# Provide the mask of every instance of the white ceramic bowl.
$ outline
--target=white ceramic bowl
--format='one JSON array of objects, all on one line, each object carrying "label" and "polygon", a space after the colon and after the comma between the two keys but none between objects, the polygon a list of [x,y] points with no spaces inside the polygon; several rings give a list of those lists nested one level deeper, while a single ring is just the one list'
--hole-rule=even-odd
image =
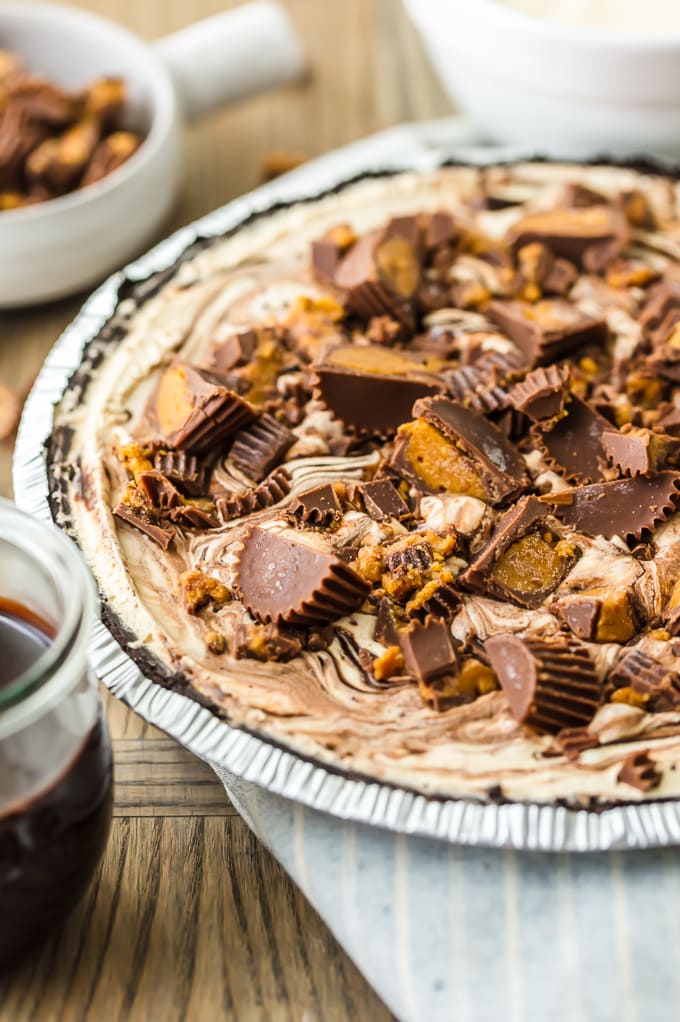
[{"label": "white ceramic bowl", "polygon": [[448,94],[486,137],[495,141],[528,146],[546,155],[579,157],[598,153],[680,155],[680,34],[636,35],[582,28],[528,15],[494,0],[403,0],[410,16],[420,33],[433,64]]},{"label": "white ceramic bowl", "polygon": [[87,288],[143,250],[159,229],[175,201],[182,175],[182,123],[235,99],[296,77],[305,68],[301,46],[283,10],[276,3],[261,0],[200,23],[150,46],[125,29],[101,17],[59,5],[24,3],[0,3],[0,45],[23,55],[30,69],[71,88],[79,88],[101,75],[121,75],[127,83],[133,120],[145,131],[145,141],[129,161],[101,181],[48,202],[23,209],[0,212],[0,309],[52,300]]}]

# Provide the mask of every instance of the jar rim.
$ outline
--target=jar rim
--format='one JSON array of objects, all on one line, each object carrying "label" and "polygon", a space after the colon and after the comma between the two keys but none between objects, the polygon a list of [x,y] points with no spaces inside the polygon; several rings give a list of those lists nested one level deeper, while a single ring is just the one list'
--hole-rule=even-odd
[{"label": "jar rim", "polygon": [[21,511],[10,501],[0,498],[0,540],[14,548],[40,568],[51,584],[62,611],[55,633],[47,647],[25,671],[0,690],[0,737],[23,727],[53,705],[72,681],[74,657],[84,666],[91,624],[95,615],[96,595],[93,580],[75,544],[54,524],[44,522]]}]

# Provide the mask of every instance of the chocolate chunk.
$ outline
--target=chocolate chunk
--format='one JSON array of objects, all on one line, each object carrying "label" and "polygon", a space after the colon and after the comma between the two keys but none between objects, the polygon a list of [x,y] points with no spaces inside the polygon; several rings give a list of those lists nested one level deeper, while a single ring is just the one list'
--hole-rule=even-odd
[{"label": "chocolate chunk", "polygon": [[520,499],[515,506],[502,515],[488,542],[458,580],[459,584],[470,590],[531,608],[539,606],[559,584],[575,561],[575,549],[562,542],[546,522],[550,509],[545,503],[531,495]]},{"label": "chocolate chunk", "polygon": [[617,777],[619,783],[627,784],[643,792],[647,792],[659,786],[663,776],[646,750],[632,754],[625,759]]},{"label": "chocolate chunk", "polygon": [[421,267],[417,251],[408,239],[398,236],[386,237],[384,231],[377,231],[360,239],[343,258],[335,272],[334,283],[337,289],[344,293],[347,307],[358,316],[367,320],[376,315],[389,314],[412,329],[414,325],[413,299],[419,287],[421,275]]},{"label": "chocolate chunk", "polygon": [[680,675],[675,671],[671,670],[639,649],[628,649],[609,674],[607,681],[609,688],[614,690],[629,689],[638,696],[646,709],[655,712],[663,712],[680,708]]},{"label": "chocolate chunk", "polygon": [[290,476],[285,468],[279,468],[267,479],[258,486],[242,493],[216,499],[216,506],[225,521],[243,517],[273,506],[281,502],[290,493]]},{"label": "chocolate chunk", "polygon": [[524,354],[531,365],[551,363],[584,344],[602,345],[607,341],[608,329],[605,320],[582,312],[565,299],[553,298],[539,301],[535,303],[516,301],[491,301],[485,309],[486,315],[509,336]]},{"label": "chocolate chunk", "polygon": [[641,627],[640,613],[631,593],[627,588],[613,587],[600,587],[566,596],[551,606],[551,610],[557,613],[577,637],[588,641],[625,643],[633,638]]},{"label": "chocolate chunk", "polygon": [[406,376],[384,375],[374,372],[361,372],[329,366],[321,366],[316,369],[318,384],[318,396],[337,418],[350,428],[377,434],[391,433],[410,418],[412,406],[417,399],[438,393],[442,390],[442,383],[432,378],[410,378]]},{"label": "chocolate chunk", "polygon": [[524,461],[516,449],[500,430],[482,416],[458,403],[443,397],[429,397],[416,402],[413,408],[413,415],[432,426],[473,464],[493,502],[501,502],[515,498],[529,482]]},{"label": "chocolate chunk", "polygon": [[528,373],[523,380],[515,384],[509,392],[509,400],[515,409],[525,414],[534,421],[551,420],[560,415],[565,407],[566,391],[570,375],[569,366],[552,365],[546,368],[540,367]]},{"label": "chocolate chunk", "polygon": [[577,727],[573,728],[562,728],[555,737],[554,744],[556,750],[571,761],[578,760],[582,752],[599,746],[599,740],[597,736],[590,733],[586,727]]},{"label": "chocolate chunk", "polygon": [[558,733],[563,729],[587,725],[592,719],[601,701],[602,692],[593,663],[586,650],[579,645],[561,640],[530,638],[517,635],[503,634],[486,639],[485,648],[491,664],[508,699],[511,711],[516,720],[541,733]]},{"label": "chocolate chunk", "polygon": [[380,521],[390,518],[402,520],[410,515],[409,507],[400,495],[393,483],[388,479],[380,479],[362,484],[357,488],[363,499],[366,513],[376,520]]},{"label": "chocolate chunk", "polygon": [[374,640],[387,648],[400,644],[400,633],[391,602],[384,598],[379,601],[374,632]]},{"label": "chocolate chunk", "polygon": [[572,396],[565,407],[566,415],[548,423],[535,426],[531,432],[540,447],[549,466],[564,475],[569,482],[586,482],[601,479],[606,463],[602,439],[604,433],[611,431],[611,423],[576,396]]},{"label": "chocolate chunk", "polygon": [[162,524],[150,501],[143,491],[131,484],[122,499],[113,510],[113,515],[135,527],[159,545],[163,550],[167,550],[177,531],[172,526]]},{"label": "chocolate chunk", "polygon": [[229,336],[224,340],[213,344],[212,362],[215,372],[222,374],[226,373],[238,366],[247,364],[254,355],[258,342],[258,336],[255,330],[250,329]]},{"label": "chocolate chunk", "polygon": [[219,384],[212,381],[208,374],[184,363],[176,362],[163,372],[154,401],[154,413],[161,433],[168,445],[185,449],[190,453],[200,453],[204,451],[218,449],[234,434],[257,417],[255,409],[236,394]]},{"label": "chocolate chunk", "polygon": [[163,475],[156,471],[149,471],[140,473],[138,480],[139,486],[153,506],[158,510],[167,511],[181,504],[181,495],[174,485]]},{"label": "chocolate chunk", "polygon": [[163,475],[178,489],[183,493],[190,496],[200,496],[208,492],[209,478],[209,472],[199,461],[196,457],[182,449],[164,452],[159,450],[154,457],[154,469]]},{"label": "chocolate chunk", "polygon": [[242,601],[251,614],[260,621],[301,625],[309,625],[333,621],[350,613],[361,606],[370,588],[362,578],[338,558],[300,541],[295,534],[273,532],[254,526],[244,539],[237,563],[236,578]]},{"label": "chocolate chunk", "polygon": [[220,526],[220,521],[209,509],[193,504],[187,504],[175,507],[170,511],[169,516],[173,523],[183,528],[199,530],[206,530],[216,528]]},{"label": "chocolate chunk", "polygon": [[456,641],[452,637],[449,626],[441,619],[428,618],[423,622],[413,620],[400,636],[400,643],[406,667],[409,673],[421,683],[428,684],[446,674],[457,673],[459,666],[459,660]]},{"label": "chocolate chunk", "polygon": [[332,484],[324,484],[299,494],[294,499],[291,505],[291,513],[305,525],[322,526],[327,526],[334,522],[339,520],[342,514],[342,508],[336,490]]},{"label": "chocolate chunk", "polygon": [[564,522],[576,530],[590,536],[603,536],[608,539],[617,536],[625,540],[633,539],[639,541],[644,534],[652,531],[674,511],[680,499],[680,474],[668,470],[655,475],[621,479],[574,488],[568,495],[570,502],[556,504],[555,514]]},{"label": "chocolate chunk", "polygon": [[513,225],[505,239],[516,250],[531,242],[542,242],[557,256],[564,258],[589,272],[598,272],[610,261],[619,256],[629,240],[630,232],[627,222],[619,211],[608,205],[594,205],[586,207],[561,208],[531,213]]},{"label": "chocolate chunk", "polygon": [[269,414],[262,414],[258,420],[245,429],[240,431],[235,438],[229,453],[229,461],[253,481],[260,482],[281,461],[296,439],[295,434]]}]

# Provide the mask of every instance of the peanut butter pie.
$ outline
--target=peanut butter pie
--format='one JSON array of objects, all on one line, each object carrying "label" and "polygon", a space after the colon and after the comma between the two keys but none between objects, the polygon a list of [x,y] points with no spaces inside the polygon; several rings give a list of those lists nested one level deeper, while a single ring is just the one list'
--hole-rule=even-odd
[{"label": "peanut butter pie", "polygon": [[108,627],[151,679],[197,698],[231,723],[336,769],[441,796],[562,803],[590,807],[680,796],[680,194],[676,182],[649,169],[533,163],[478,168],[462,166],[364,179],[327,195],[258,216],[227,236],[195,244],[171,273],[123,288],[115,314],[85,355],[57,410],[49,455],[53,514],[77,539],[98,580]]}]

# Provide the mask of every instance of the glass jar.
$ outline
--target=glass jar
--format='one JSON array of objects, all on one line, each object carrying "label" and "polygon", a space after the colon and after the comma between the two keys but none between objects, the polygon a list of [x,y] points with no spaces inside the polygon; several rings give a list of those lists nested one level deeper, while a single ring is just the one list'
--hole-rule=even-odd
[{"label": "glass jar", "polygon": [[66,917],[87,887],[105,847],[112,811],[112,762],[110,742],[95,677],[87,660],[87,647],[96,606],[96,596],[92,579],[76,548],[59,530],[24,514],[8,501],[0,500],[0,971],[33,947]]}]

